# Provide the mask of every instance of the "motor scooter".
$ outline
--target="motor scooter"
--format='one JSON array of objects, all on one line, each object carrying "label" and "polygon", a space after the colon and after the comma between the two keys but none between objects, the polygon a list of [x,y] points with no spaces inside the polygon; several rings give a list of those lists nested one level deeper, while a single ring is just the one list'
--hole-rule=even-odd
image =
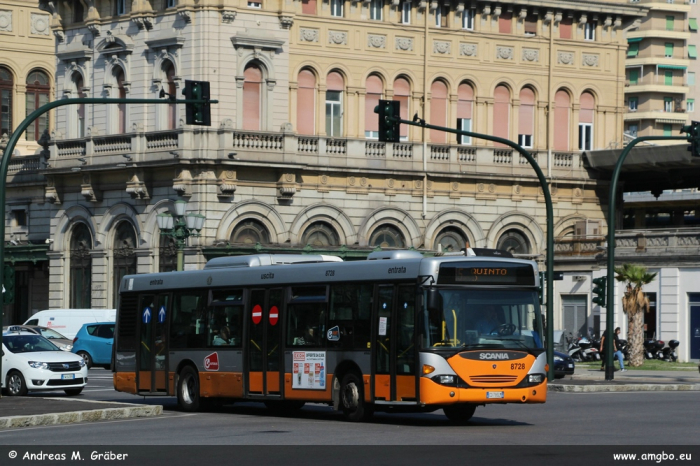
[{"label": "motor scooter", "polygon": [[576,362],[582,362],[585,360],[584,357],[583,350],[578,344],[579,339],[573,336],[573,335],[570,331],[566,338],[567,345],[567,349],[566,351],[571,358]]},{"label": "motor scooter", "polygon": [[679,345],[679,340],[671,340],[668,342],[668,346],[663,347],[662,352],[662,359],[669,362],[677,362],[677,356],[676,349]]},{"label": "motor scooter", "polygon": [[601,360],[600,352],[591,342],[587,337],[581,337],[578,341],[578,343],[583,352],[584,361],[597,361]]},{"label": "motor scooter", "polygon": [[665,342],[654,338],[644,340],[643,344],[645,351],[645,359],[663,359],[663,352],[662,350],[665,345]]}]

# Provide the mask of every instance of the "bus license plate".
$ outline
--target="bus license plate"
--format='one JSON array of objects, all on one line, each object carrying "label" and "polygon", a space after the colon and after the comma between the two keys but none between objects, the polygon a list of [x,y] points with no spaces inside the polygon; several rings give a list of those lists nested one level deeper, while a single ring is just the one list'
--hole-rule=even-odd
[{"label": "bus license plate", "polygon": [[73,374],[62,374],[62,379],[65,380],[74,379],[75,377],[75,375]]},{"label": "bus license plate", "polygon": [[487,397],[487,399],[503,399],[504,397],[504,392],[502,391],[498,392],[488,392],[486,393]]}]

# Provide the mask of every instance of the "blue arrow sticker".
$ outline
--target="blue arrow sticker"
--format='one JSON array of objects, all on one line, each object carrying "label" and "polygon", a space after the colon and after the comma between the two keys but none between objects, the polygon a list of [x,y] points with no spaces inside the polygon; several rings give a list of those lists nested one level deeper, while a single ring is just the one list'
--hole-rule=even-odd
[{"label": "blue arrow sticker", "polygon": [[150,307],[146,307],[144,310],[142,315],[142,319],[143,323],[147,324],[150,323],[152,314],[152,311]]},{"label": "blue arrow sticker", "polygon": [[384,303],[382,305],[383,309],[386,309],[387,305],[388,304]]},{"label": "blue arrow sticker", "polygon": [[161,307],[158,313],[158,323],[163,323],[165,320],[166,315],[166,311],[165,306],[161,306]]}]

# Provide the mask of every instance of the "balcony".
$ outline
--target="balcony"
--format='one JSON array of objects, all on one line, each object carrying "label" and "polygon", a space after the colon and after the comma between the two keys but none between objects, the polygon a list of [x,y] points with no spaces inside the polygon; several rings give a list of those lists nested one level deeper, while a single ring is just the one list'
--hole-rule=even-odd
[{"label": "balcony", "polygon": [[647,257],[652,256],[678,257],[681,262],[685,258],[690,261],[700,253],[700,231],[696,228],[678,228],[676,229],[650,230],[622,230],[616,231],[616,257],[633,256]]},{"label": "balcony", "polygon": [[639,38],[644,39],[652,38],[671,39],[689,41],[691,38],[691,33],[680,28],[677,26],[675,30],[658,29],[642,30],[637,30],[628,32],[627,39],[635,39]]},{"label": "balcony", "polygon": [[[685,95],[689,93],[689,87],[685,85],[669,85],[661,84],[643,83],[639,82],[638,84],[630,84],[625,86],[625,93],[646,93],[653,92],[666,95],[671,94],[680,94]],[[663,75],[658,78],[663,81]]]},{"label": "balcony", "polygon": [[[204,129],[206,144],[193,144],[195,131],[189,128],[168,131],[145,132],[64,140],[51,140],[50,145],[50,166],[45,169],[55,172],[71,172],[77,167],[85,171],[123,168],[128,160],[129,167],[216,161],[254,166],[276,164],[329,167],[340,169],[423,171],[424,159],[430,173],[461,174],[483,173],[508,176],[536,176],[526,158],[510,148],[437,144],[428,144],[425,155],[422,142],[383,143],[375,140],[297,135],[288,131],[276,132],[259,132],[236,130],[230,128]],[[551,167],[553,176],[588,177],[581,164],[579,152],[552,153]],[[548,161],[547,152],[531,150],[532,155],[543,170],[547,171]],[[203,129],[196,129],[199,135]],[[207,149],[196,149],[203,146]]]},{"label": "balcony", "polygon": [[649,119],[654,120],[658,123],[681,124],[685,124],[688,120],[689,116],[685,111],[673,112],[666,112],[659,110],[654,111],[641,111],[631,112],[627,111],[624,115],[624,120],[629,121],[644,120]]}]

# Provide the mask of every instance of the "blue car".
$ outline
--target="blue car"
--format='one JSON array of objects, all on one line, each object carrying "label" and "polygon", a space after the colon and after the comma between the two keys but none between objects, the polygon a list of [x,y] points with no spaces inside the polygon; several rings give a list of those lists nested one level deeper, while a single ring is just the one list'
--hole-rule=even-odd
[{"label": "blue car", "polygon": [[88,368],[97,365],[109,369],[111,364],[115,322],[99,322],[85,324],[81,327],[73,341],[73,347],[71,351],[75,353],[83,358]]},{"label": "blue car", "polygon": [[554,375],[556,379],[560,379],[568,375],[573,375],[575,370],[575,364],[572,358],[568,354],[554,351]]}]

